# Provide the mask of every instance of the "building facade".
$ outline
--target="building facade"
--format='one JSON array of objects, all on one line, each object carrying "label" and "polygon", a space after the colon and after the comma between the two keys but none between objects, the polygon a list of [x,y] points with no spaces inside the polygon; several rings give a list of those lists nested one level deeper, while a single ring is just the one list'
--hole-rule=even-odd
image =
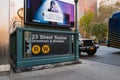
[{"label": "building facade", "polygon": [[78,12],[80,19],[84,14],[85,12],[92,11],[96,12],[97,10],[97,0],[79,0],[79,5],[78,3],[79,8]]}]

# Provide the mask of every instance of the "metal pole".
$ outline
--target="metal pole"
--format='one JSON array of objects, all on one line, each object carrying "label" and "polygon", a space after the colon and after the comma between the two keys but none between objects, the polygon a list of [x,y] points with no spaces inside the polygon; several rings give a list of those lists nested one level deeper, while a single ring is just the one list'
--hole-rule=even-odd
[{"label": "metal pole", "polygon": [[78,13],[77,12],[78,0],[74,0],[75,4],[75,50],[76,58],[76,62],[80,61],[79,60],[79,43],[78,40],[79,42],[78,37]]}]

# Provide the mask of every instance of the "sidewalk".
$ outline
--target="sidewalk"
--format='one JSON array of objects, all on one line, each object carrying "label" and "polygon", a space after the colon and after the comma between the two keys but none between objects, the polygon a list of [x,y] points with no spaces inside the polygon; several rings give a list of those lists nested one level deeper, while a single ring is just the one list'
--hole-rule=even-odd
[{"label": "sidewalk", "polygon": [[2,75],[0,76],[0,80],[120,80],[120,67],[110,65],[96,62],[84,60],[82,59],[79,60],[83,62],[81,64],[77,64],[65,66],[55,68],[45,69],[41,70],[33,71],[18,73],[13,73],[11,70],[10,75]]}]

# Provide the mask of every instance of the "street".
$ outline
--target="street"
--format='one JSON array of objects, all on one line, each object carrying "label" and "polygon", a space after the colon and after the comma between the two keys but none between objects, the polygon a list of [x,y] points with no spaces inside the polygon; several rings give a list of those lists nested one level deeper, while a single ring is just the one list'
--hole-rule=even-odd
[{"label": "street", "polygon": [[108,64],[116,66],[119,66],[120,68],[120,49],[109,47],[104,46],[100,46],[98,50],[94,56],[89,56],[85,53],[81,53],[81,54],[80,58],[83,59],[97,62]]}]

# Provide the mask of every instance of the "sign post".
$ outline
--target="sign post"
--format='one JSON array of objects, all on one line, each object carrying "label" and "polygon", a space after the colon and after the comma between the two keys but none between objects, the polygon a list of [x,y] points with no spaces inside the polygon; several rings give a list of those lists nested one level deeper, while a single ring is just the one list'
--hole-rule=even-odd
[{"label": "sign post", "polygon": [[79,42],[78,44],[79,39],[78,41],[78,34],[79,36],[78,32],[79,34],[78,29],[78,17],[77,10],[78,0],[74,0],[75,4],[75,35],[76,33],[75,38],[75,50],[76,48],[75,52],[76,56],[76,61],[80,60],[79,59],[79,44],[78,46]]}]

